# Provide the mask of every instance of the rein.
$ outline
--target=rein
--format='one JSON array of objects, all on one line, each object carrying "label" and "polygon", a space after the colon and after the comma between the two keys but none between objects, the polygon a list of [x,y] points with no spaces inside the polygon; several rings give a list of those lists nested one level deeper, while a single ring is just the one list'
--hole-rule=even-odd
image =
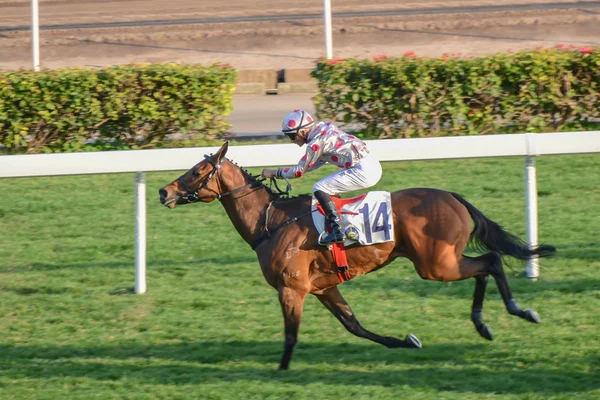
[{"label": "rein", "polygon": [[[178,178],[178,182],[183,186],[187,193],[186,195],[181,197],[187,200],[188,203],[194,203],[204,199],[221,199],[226,196],[233,194],[256,185],[267,187],[263,182],[268,178],[258,178],[251,176],[256,180],[243,186],[224,193],[217,193],[213,195],[208,195],[200,196],[199,192],[204,189],[213,176],[217,176],[225,157],[219,163],[215,163],[208,155],[204,155],[205,158],[213,167],[212,171],[201,181],[198,187],[195,191],[191,190],[185,182],[182,175]],[[265,222],[263,231],[254,242],[251,246],[254,251],[261,243],[269,238],[280,229],[288,225],[293,223],[306,216],[312,214],[313,210],[290,219],[280,224],[271,230],[268,229],[269,211],[273,203],[277,199],[272,199],[266,207],[265,216]],[[278,185],[275,177],[271,177],[269,188],[278,198],[282,195],[288,195],[292,189],[292,186],[286,178],[286,187],[283,191]]]},{"label": "rein", "polygon": [[[217,193],[214,195],[208,195],[200,196],[199,192],[204,189],[210,180],[214,175],[218,175],[218,172],[225,158],[222,159],[219,163],[215,163],[208,155],[204,155],[205,159],[213,166],[213,170],[204,178],[195,191],[192,191],[185,182],[182,174],[178,179],[179,183],[183,186],[187,193],[186,195],[181,197],[185,199],[190,203],[195,203],[202,199],[216,199],[221,200],[222,197],[236,193],[250,187],[252,187],[258,184],[265,186],[263,182],[268,178],[259,178],[253,177],[257,180],[243,186],[224,193]],[[291,184],[286,179],[287,185],[285,190],[281,190],[277,184],[276,180],[273,176],[270,180],[270,188],[275,187],[277,192],[274,194],[279,195],[288,195],[292,188]]]}]

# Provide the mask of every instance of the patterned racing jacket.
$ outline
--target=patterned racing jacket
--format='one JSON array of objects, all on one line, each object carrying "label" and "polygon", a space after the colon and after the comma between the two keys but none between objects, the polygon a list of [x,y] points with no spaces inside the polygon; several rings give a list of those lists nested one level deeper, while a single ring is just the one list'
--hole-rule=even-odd
[{"label": "patterned racing jacket", "polygon": [[348,169],[356,165],[368,152],[366,145],[363,141],[356,137],[348,134],[336,126],[328,122],[320,122],[311,131],[308,136],[307,148],[305,154],[294,167],[280,168],[276,171],[277,178],[299,178],[306,172],[315,170],[328,163],[334,164],[340,168]]}]

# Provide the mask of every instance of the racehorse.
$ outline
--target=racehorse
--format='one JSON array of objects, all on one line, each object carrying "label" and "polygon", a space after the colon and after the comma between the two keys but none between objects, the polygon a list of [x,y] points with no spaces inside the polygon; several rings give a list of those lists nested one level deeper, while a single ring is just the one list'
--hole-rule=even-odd
[{"label": "racehorse", "polygon": [[[404,339],[378,335],[362,327],[337,287],[341,282],[331,252],[325,247],[318,244],[318,234],[311,220],[311,196],[306,195],[285,199],[263,183],[264,179],[258,179],[226,158],[228,141],[214,154],[208,155],[191,169],[172,182],[159,190],[160,202],[169,208],[190,203],[220,201],[237,231],[256,253],[263,274],[268,284],[277,290],[284,317],[285,333],[284,349],[279,368],[287,370],[296,344],[305,298],[309,294],[315,295],[326,308],[354,335],[368,339],[390,348],[420,348],[422,343],[412,334],[408,333]],[[476,283],[472,305],[471,319],[480,335],[489,340],[494,339],[489,326],[483,322],[482,306],[489,274],[494,277],[507,310],[511,314],[534,323],[541,322],[535,310],[522,310],[513,299],[502,264],[502,256],[511,256],[524,261],[532,256],[547,257],[554,255],[556,249],[548,244],[531,248],[520,239],[486,217],[483,213],[457,194],[436,189],[412,188],[391,193],[394,237],[392,241],[366,246],[354,245],[346,248],[350,277],[353,278],[382,268],[398,257],[405,257],[412,261],[417,272],[422,279],[446,282],[474,278]],[[461,254],[470,240],[477,249],[489,251],[477,257],[471,257]],[[475,224],[471,232],[471,218]]]}]

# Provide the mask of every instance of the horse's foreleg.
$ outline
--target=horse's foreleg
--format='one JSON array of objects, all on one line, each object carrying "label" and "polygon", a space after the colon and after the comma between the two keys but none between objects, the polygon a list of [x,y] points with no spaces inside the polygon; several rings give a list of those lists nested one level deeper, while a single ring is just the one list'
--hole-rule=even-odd
[{"label": "horse's foreleg", "polygon": [[281,360],[279,369],[284,371],[288,369],[292,354],[297,342],[298,332],[303,310],[303,306],[306,295],[290,288],[281,286],[278,290],[279,294],[279,299],[283,312],[285,328],[285,338],[283,355]]},{"label": "horse's foreleg", "polygon": [[385,346],[389,348],[405,347],[410,348],[421,348],[421,343],[413,334],[408,334],[404,340],[392,337],[383,337],[378,335],[363,328],[355,316],[350,307],[342,296],[337,287],[333,287],[328,289],[321,294],[315,295],[321,302],[344,326],[348,331],[356,336],[368,339]]}]

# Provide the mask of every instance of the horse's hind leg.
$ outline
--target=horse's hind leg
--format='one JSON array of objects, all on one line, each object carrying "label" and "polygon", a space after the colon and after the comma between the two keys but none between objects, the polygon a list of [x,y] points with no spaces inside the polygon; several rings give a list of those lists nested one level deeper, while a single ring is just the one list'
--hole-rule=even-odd
[{"label": "horse's hind leg", "polygon": [[493,336],[491,330],[488,325],[483,322],[483,302],[488,279],[488,274],[475,276],[476,283],[472,306],[471,320],[474,324],[476,329],[481,336],[489,340],[493,340]]},{"label": "horse's hind leg", "polygon": [[493,340],[493,336],[490,327],[483,322],[483,304],[489,273],[493,276],[496,281],[498,288],[507,309],[510,314],[518,316],[531,322],[540,322],[540,318],[536,312],[532,310],[522,310],[513,299],[502,264],[502,259],[499,253],[495,252],[491,252],[475,258],[463,256],[459,263],[459,268],[462,278],[475,277],[476,283],[472,306],[471,320],[474,324],[476,329],[481,336],[489,340]]},{"label": "horse's hind leg", "polygon": [[493,275],[495,279],[501,295],[505,304],[507,311],[512,315],[514,315],[533,323],[538,323],[542,321],[536,311],[530,309],[522,310],[515,301],[512,296],[502,264],[502,259],[499,253],[495,252],[491,252],[485,256],[491,256],[492,260],[489,267],[489,273]]},{"label": "horse's hind leg", "polygon": [[328,289],[321,294],[315,295],[321,302],[344,326],[348,331],[356,336],[368,339],[385,346],[389,348],[396,348],[400,347],[411,348],[421,348],[421,343],[414,335],[408,334],[404,340],[392,337],[386,337],[380,336],[363,328],[355,316],[350,307],[342,296],[337,287],[333,287]]},{"label": "horse's hind leg", "polygon": [[490,327],[483,322],[483,303],[488,280],[489,265],[494,261],[494,257],[487,254],[477,257],[473,257],[463,256],[458,260],[460,279],[474,278],[476,282],[472,305],[471,319],[474,324],[477,331],[482,337],[489,340],[493,340],[493,336]]}]

